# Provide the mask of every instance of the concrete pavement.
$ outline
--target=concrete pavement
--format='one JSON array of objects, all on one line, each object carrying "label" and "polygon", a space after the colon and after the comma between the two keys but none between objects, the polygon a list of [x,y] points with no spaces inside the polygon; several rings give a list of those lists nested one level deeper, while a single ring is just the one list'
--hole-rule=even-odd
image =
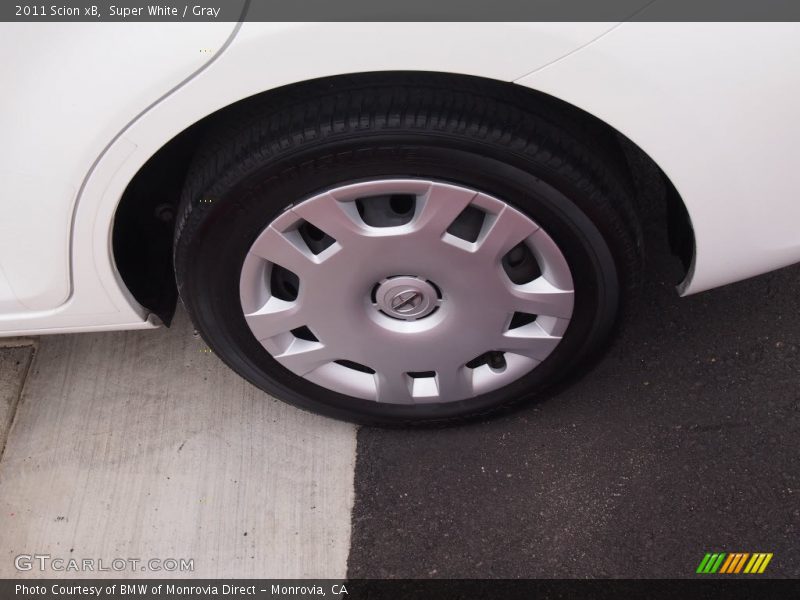
[{"label": "concrete pavement", "polygon": [[[193,572],[121,572],[116,576],[263,577],[344,577],[349,547],[355,449],[355,427],[305,413],[270,398],[241,379],[210,353],[180,311],[172,328],[151,331],[41,337],[0,467],[0,577],[99,576],[104,573],[16,572],[13,558],[21,554],[48,554],[54,558],[103,559],[107,566],[112,559],[193,559]],[[9,413],[33,348],[29,346],[0,351],[0,418]]]}]

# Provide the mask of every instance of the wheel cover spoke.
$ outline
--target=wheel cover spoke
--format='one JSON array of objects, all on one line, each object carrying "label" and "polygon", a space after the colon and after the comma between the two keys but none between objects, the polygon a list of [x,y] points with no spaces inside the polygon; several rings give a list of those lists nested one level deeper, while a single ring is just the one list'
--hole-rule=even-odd
[{"label": "wheel cover spoke", "polygon": [[414,404],[414,399],[411,393],[411,382],[409,377],[400,371],[386,370],[375,374],[375,378],[377,386],[377,401],[385,403]]},{"label": "wheel cover spoke", "polygon": [[446,398],[466,398],[472,396],[473,391],[471,370],[463,365],[453,365],[436,372],[436,380],[439,396]]},{"label": "wheel cover spoke", "polygon": [[529,219],[509,206],[505,206],[493,221],[483,237],[478,242],[478,252],[491,259],[499,260],[504,254],[536,232],[539,227]]},{"label": "wheel cover spoke", "polygon": [[262,341],[292,330],[305,324],[306,317],[299,309],[299,305],[295,302],[288,302],[272,296],[259,310],[245,315],[246,321],[257,340]]},{"label": "wheel cover spoke", "polygon": [[[503,201],[479,191],[452,184],[414,179],[389,179],[339,186],[294,205],[279,216],[256,237],[241,269],[240,292],[244,317],[254,336],[280,365],[298,376],[336,392],[379,403],[410,405],[450,402],[471,398],[510,384],[546,360],[560,342],[574,310],[574,292],[569,266],[554,241],[531,219]],[[503,258],[522,244],[539,266],[540,274],[516,284]],[[298,289],[288,298],[274,286],[269,275],[280,267]],[[310,243],[304,228],[307,222],[316,236],[327,235],[323,250]],[[393,211],[382,223],[373,220],[387,210]],[[366,212],[362,203],[382,201]]]},{"label": "wheel cover spoke", "polygon": [[284,353],[274,356],[283,366],[299,375],[305,375],[324,365],[329,363],[335,360],[335,355],[331,349],[320,343],[301,339],[294,339]]},{"label": "wheel cover spoke", "polygon": [[361,236],[365,233],[364,224],[352,202],[340,202],[332,195],[328,194],[321,197],[313,203],[302,203],[293,209],[293,213],[301,217],[322,231],[326,233],[341,243],[355,236]]},{"label": "wheel cover spoke", "polygon": [[496,345],[497,350],[513,353],[535,359],[540,362],[546,358],[555,348],[561,340],[560,337],[549,334],[540,324],[534,322],[523,327],[505,333],[497,340]]},{"label": "wheel cover spoke", "polygon": [[257,239],[251,248],[250,252],[264,259],[287,269],[298,275],[312,277],[311,273],[318,262],[310,250],[303,250],[300,244],[302,240],[296,231],[282,232],[269,226]]},{"label": "wheel cover spoke", "polygon": [[533,281],[523,285],[509,285],[509,304],[515,311],[539,315],[543,315],[569,319],[573,310],[574,294],[572,290],[559,289],[543,277],[539,277]]},{"label": "wheel cover spoke", "polygon": [[478,192],[452,186],[440,185],[432,185],[424,196],[419,197],[418,207],[413,222],[413,226],[416,231],[433,238],[439,239],[458,216],[470,203],[476,196]]}]

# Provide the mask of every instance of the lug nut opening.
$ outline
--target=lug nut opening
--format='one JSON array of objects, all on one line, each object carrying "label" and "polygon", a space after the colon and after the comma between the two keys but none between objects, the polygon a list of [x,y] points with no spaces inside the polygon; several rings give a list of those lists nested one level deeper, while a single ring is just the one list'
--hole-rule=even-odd
[{"label": "lug nut opening", "polygon": [[314,342],[318,342],[319,340],[307,326],[301,326],[290,331],[295,337],[304,340]]},{"label": "lug nut opening", "polygon": [[357,210],[361,218],[368,226],[381,228],[401,226],[410,222],[414,215],[418,198],[412,194],[387,194],[385,195],[360,198],[355,201]]},{"label": "lug nut opening", "polygon": [[537,319],[538,315],[528,313],[520,312],[515,312],[513,315],[508,327],[508,330],[516,329],[524,326],[533,322]]},{"label": "lug nut opening", "polygon": [[483,210],[474,206],[469,205],[461,212],[446,230],[449,234],[471,243],[476,242],[485,223],[487,213]]},{"label": "lug nut opening", "polygon": [[519,285],[529,283],[543,274],[535,257],[528,246],[522,241],[504,255],[501,264],[506,274],[513,283]]},{"label": "lug nut opening", "polygon": [[297,275],[291,271],[274,263],[269,270],[269,288],[271,295],[281,300],[292,302],[298,298],[300,281]]},{"label": "lug nut opening", "polygon": [[298,227],[298,231],[303,241],[311,252],[315,255],[318,255],[337,241],[326,233],[304,219]]},{"label": "lug nut opening", "polygon": [[340,360],[333,361],[337,364],[350,369],[364,373],[375,374],[376,372],[375,370],[369,367],[353,361],[341,359]]}]

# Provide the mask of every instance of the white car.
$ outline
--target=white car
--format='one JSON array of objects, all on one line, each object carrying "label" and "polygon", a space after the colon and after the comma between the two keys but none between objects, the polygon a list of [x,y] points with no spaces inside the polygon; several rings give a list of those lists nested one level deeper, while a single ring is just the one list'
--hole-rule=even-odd
[{"label": "white car", "polygon": [[[230,367],[270,394],[308,410],[363,423],[396,424],[458,421],[531,399],[601,349],[646,271],[641,212],[656,213],[687,268],[677,293],[689,295],[800,261],[800,26],[787,23],[245,23],[21,23],[0,25],[2,219],[0,223],[0,336],[152,328],[170,322],[178,296],[206,342]],[[643,169],[664,182],[663,200],[645,199],[632,184]]]}]

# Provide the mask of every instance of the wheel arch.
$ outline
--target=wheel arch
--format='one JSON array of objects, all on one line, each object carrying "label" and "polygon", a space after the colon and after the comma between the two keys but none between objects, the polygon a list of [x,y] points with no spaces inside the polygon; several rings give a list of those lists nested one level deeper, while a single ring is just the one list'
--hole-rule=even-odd
[{"label": "wheel arch", "polygon": [[[177,298],[171,254],[175,212],[183,184],[197,144],[208,129],[255,108],[281,102],[287,95],[302,94],[305,87],[335,82],[343,78],[360,78],[366,82],[395,80],[400,81],[411,73],[407,71],[385,71],[334,76],[298,82],[265,91],[220,108],[203,117],[161,145],[142,165],[128,183],[114,212],[111,236],[112,258],[122,284],[138,303],[168,324],[174,311]],[[680,257],[685,271],[689,269],[694,252],[694,238],[687,210],[675,187],[655,161],[634,142],[610,125],[587,112],[562,100],[530,88],[499,80],[451,73],[413,71],[414,77],[440,83],[476,81],[487,85],[514,90],[516,97],[540,108],[545,106],[567,120],[609,158],[633,187],[640,217],[651,221],[656,228],[644,230],[648,244],[660,250],[668,250]],[[660,189],[643,188],[641,182],[655,183]]]}]

